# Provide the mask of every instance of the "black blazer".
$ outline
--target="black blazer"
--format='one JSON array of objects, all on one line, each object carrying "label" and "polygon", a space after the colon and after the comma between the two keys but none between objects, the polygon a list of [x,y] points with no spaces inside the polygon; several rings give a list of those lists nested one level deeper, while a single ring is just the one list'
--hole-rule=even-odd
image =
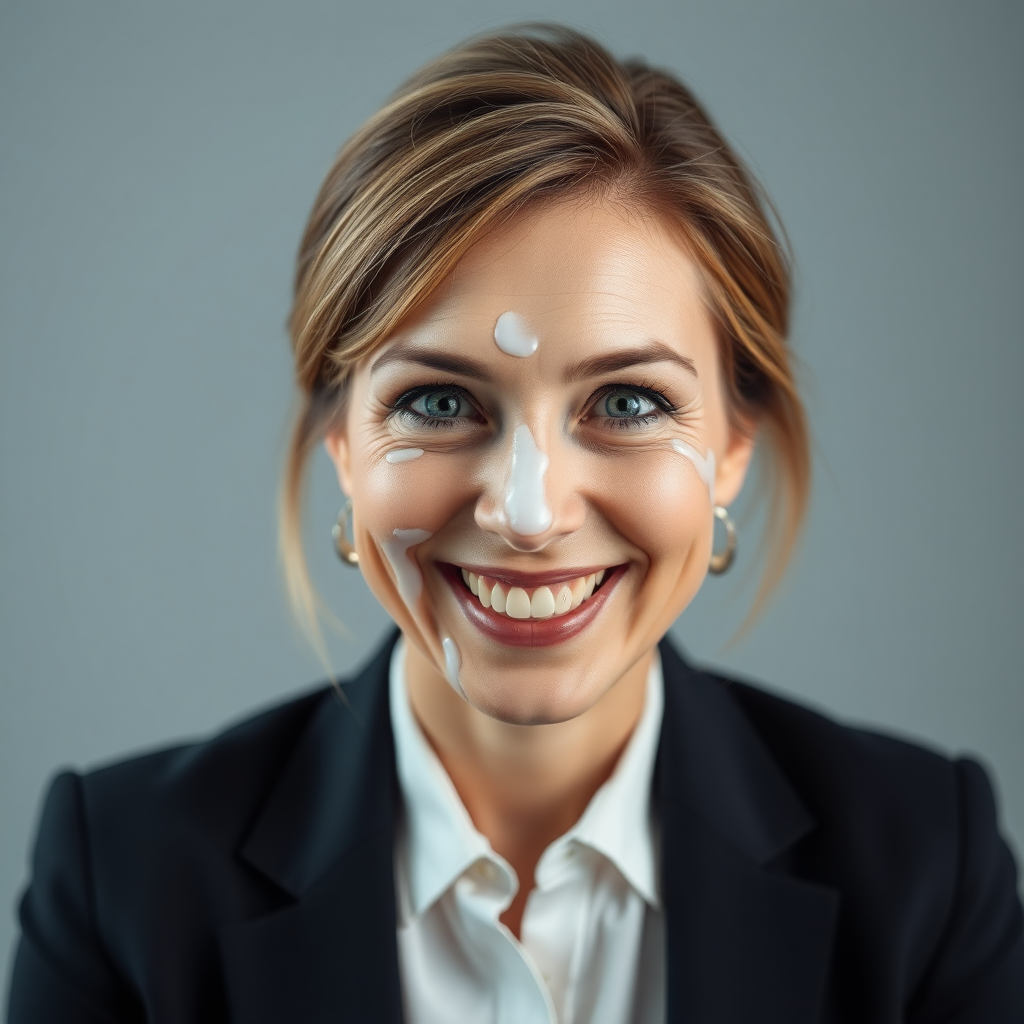
[{"label": "black blazer", "polygon": [[[400,1022],[402,1015],[396,947],[392,852],[397,789],[388,706],[387,670],[393,640],[357,678],[344,686],[348,707],[328,687],[277,707],[204,742],[151,754],[84,775],[66,772],[54,781],[40,823],[31,884],[21,904],[22,933],[10,993],[10,1024],[118,1021],[332,1024]],[[667,1019],[674,1024],[939,1021],[1002,1024],[1024,1021],[1024,928],[1011,855],[997,832],[991,790],[982,768],[869,732],[848,728],[758,689],[690,668],[663,642],[665,709],[655,780],[667,931]]]}]

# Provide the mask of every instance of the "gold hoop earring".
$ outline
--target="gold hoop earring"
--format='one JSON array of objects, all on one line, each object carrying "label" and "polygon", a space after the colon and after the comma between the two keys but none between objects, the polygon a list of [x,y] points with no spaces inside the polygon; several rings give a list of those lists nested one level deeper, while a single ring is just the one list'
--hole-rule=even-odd
[{"label": "gold hoop earring", "polygon": [[339,559],[345,564],[352,567],[359,567],[359,556],[353,543],[348,540],[348,528],[352,510],[352,500],[347,498],[332,529],[332,536],[336,553]]},{"label": "gold hoop earring", "polygon": [[737,544],[737,538],[735,524],[729,515],[726,506],[714,505],[714,518],[722,523],[726,531],[726,546],[724,551],[719,554],[712,553],[709,562],[709,573],[716,575],[720,575],[726,572],[734,560]]}]

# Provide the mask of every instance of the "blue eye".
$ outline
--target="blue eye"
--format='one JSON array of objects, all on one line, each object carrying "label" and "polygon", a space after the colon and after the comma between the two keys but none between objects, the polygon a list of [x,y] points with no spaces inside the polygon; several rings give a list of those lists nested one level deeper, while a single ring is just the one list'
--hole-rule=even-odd
[{"label": "blue eye", "polygon": [[418,415],[434,419],[451,419],[461,417],[472,414],[473,408],[462,395],[455,391],[445,390],[427,392],[409,404],[407,408]]},{"label": "blue eye", "polygon": [[397,398],[391,406],[393,416],[413,429],[422,430],[450,429],[465,430],[480,425],[486,421],[470,395],[458,385],[439,382],[434,385],[425,385],[414,388]]},{"label": "blue eye", "polygon": [[648,416],[657,411],[657,406],[648,398],[633,390],[616,390],[606,393],[604,400],[604,411],[607,416],[614,419],[635,419]]}]

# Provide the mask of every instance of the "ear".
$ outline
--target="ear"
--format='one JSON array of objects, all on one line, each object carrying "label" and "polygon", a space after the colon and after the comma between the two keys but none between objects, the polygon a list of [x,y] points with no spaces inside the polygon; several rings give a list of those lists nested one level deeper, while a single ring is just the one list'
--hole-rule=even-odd
[{"label": "ear", "polygon": [[343,425],[329,431],[325,436],[323,444],[326,451],[334,465],[341,490],[347,497],[351,497],[352,492],[351,481],[351,473],[350,450],[347,438],[347,432]]},{"label": "ear", "polygon": [[743,485],[755,447],[757,424],[752,422],[745,422],[738,424],[730,424],[726,451],[720,459],[716,460],[715,503],[727,507],[738,497]]}]

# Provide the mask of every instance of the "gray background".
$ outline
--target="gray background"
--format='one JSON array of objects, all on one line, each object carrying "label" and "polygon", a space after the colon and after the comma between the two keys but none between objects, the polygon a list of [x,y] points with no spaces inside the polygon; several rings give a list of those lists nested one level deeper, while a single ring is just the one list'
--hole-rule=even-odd
[{"label": "gray background", "polygon": [[[766,3],[762,0],[527,2],[71,2],[5,1],[0,10],[0,968],[14,939],[13,911],[44,782],[57,765],[85,765],[211,729],[255,706],[282,698],[323,675],[287,617],[275,555],[275,492],[292,392],[285,332],[292,256],[314,192],[340,142],[421,62],[472,31],[528,17],[554,16],[594,32],[621,54],[641,53],[687,78],[768,185],[791,235],[798,263],[795,331],[816,442],[816,481],[805,543],[778,598],[742,642],[725,647],[750,602],[754,525],[745,523],[739,573],[709,582],[675,630],[688,649],[856,722],[876,723],[952,751],[978,751],[995,773],[1008,832],[1024,838],[1024,690],[1019,650],[1022,620],[1021,328],[1024,5],[1017,2]],[[375,644],[387,621],[356,575],[333,562],[327,538],[339,501],[325,458],[316,461],[307,530],[317,580],[354,638],[333,641],[334,662],[342,672]]]}]

